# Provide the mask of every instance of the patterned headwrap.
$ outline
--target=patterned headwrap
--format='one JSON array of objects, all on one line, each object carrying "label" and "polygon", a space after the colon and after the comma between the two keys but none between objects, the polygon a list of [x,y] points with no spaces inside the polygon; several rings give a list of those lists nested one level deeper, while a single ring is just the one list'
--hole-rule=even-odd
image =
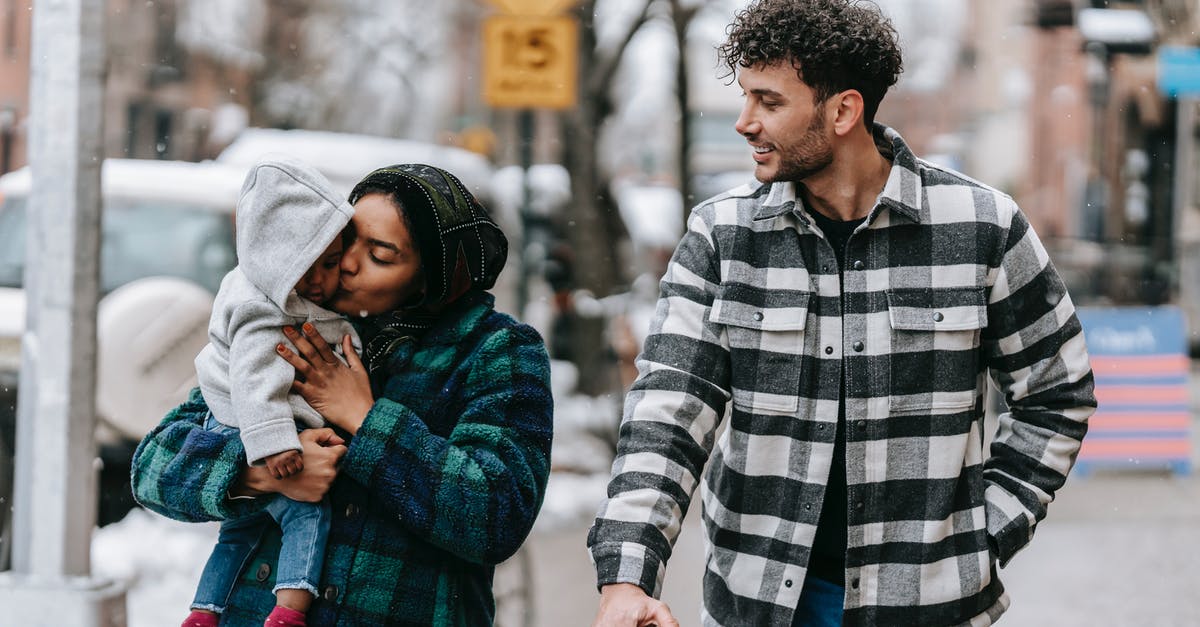
[{"label": "patterned headwrap", "polygon": [[491,289],[506,261],[508,246],[506,237],[484,208],[455,175],[439,168],[423,164],[401,164],[378,169],[364,177],[351,192],[349,201],[352,205],[367,193],[384,193],[399,204],[402,216],[420,253],[422,270],[426,284],[423,298],[418,302],[373,321],[379,327],[377,335],[369,340],[364,350],[364,359],[372,369],[383,362],[380,358],[393,352],[397,345],[432,325],[440,311],[466,294]]}]

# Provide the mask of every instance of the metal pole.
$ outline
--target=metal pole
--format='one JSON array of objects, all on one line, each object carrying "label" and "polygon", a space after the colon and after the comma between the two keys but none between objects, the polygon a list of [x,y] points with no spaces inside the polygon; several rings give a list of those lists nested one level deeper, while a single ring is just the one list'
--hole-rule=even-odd
[{"label": "metal pole", "polygon": [[518,316],[524,316],[529,299],[530,275],[538,265],[532,256],[536,250],[534,246],[536,238],[532,205],[532,184],[530,178],[530,170],[533,158],[534,126],[534,118],[533,111],[529,109],[521,109],[518,114],[519,144],[519,158],[522,171],[522,202],[520,210],[521,225],[522,229],[520,258],[521,264],[518,288]]},{"label": "metal pole", "polygon": [[1177,282],[1178,302],[1183,309],[1192,327],[1191,348],[1200,347],[1200,340],[1196,333],[1200,324],[1200,261],[1196,256],[1200,249],[1200,222],[1196,221],[1197,203],[1198,199],[1193,197],[1196,181],[1196,128],[1200,118],[1197,109],[1200,104],[1200,96],[1177,95],[1177,107],[1172,196],[1171,226],[1172,240],[1172,260],[1179,273]]},{"label": "metal pole", "polygon": [[[1198,120],[1197,109],[1200,104],[1200,96],[1182,96],[1177,97],[1177,113],[1172,195],[1173,199],[1171,232],[1177,234],[1174,239],[1177,244],[1182,239],[1178,235],[1183,235],[1190,239],[1196,239],[1199,234],[1189,233],[1181,233],[1179,227],[1187,212],[1192,211],[1195,199],[1191,198],[1196,175],[1194,159],[1196,148],[1196,128]],[[1172,257],[1177,260],[1181,259],[1179,250],[1174,250]]]},{"label": "metal pole", "polygon": [[97,507],[94,430],[96,336],[95,323],[99,279],[100,187],[105,49],[103,23],[106,4],[103,0],[40,0],[33,14],[30,92],[31,121],[29,151],[33,183],[28,209],[25,284],[27,307],[19,385],[15,479],[13,572],[0,577],[0,603],[10,624],[96,627],[124,625],[124,594],[118,585],[89,579],[90,541]]}]

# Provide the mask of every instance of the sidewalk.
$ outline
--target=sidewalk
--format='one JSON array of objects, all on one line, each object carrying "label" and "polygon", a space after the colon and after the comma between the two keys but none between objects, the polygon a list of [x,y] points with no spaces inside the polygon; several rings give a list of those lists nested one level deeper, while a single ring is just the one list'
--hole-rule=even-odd
[{"label": "sidewalk", "polygon": [[[999,624],[1017,627],[1194,627],[1200,624],[1200,361],[1195,361],[1192,376],[1192,475],[1178,476],[1156,471],[1094,471],[1086,475],[1071,474],[1028,546],[999,574],[1009,593],[1011,606]],[[534,567],[535,623],[536,627],[589,626],[598,604],[594,573],[585,547],[588,523],[580,522],[556,532],[535,534],[530,543]],[[704,556],[698,506],[689,515],[668,567],[662,597],[683,627],[698,626]]]},{"label": "sidewalk", "polygon": [[1097,625],[1169,627],[1200,626],[1200,478],[1196,474],[1186,477],[1097,473],[1088,477],[1070,479],[1026,550],[1018,555],[1001,574],[1013,603],[1003,622],[1014,625],[1093,626]]},{"label": "sidewalk", "polygon": [[[1046,520],[1039,527],[1031,544],[999,573],[1013,602],[1000,624],[1017,626],[1092,627],[1100,626],[1193,627],[1200,623],[1200,477],[1179,478],[1161,474],[1123,474],[1097,472],[1085,478],[1071,478],[1051,506]],[[585,549],[587,527],[537,535],[532,539],[537,627],[589,626],[598,603],[594,575]],[[698,511],[692,511],[668,567],[663,597],[683,627],[699,625],[700,583],[704,560]]]}]

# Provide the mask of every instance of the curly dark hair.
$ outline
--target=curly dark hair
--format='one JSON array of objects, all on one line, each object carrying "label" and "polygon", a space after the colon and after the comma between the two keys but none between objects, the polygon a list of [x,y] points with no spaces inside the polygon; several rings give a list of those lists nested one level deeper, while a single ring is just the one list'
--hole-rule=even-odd
[{"label": "curly dark hair", "polygon": [[789,61],[796,69],[799,77],[814,90],[817,102],[822,102],[837,93],[849,89],[857,90],[864,99],[864,123],[870,128],[883,96],[897,81],[903,69],[897,31],[874,3],[857,0],[758,0],[737,14],[727,29],[727,41],[717,49],[721,63],[728,68],[727,77],[736,74],[738,68]]}]

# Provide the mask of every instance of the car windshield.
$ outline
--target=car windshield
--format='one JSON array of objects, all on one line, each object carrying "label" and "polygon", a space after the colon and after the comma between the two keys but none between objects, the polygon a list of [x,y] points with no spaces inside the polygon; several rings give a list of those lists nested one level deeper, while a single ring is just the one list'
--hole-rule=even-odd
[{"label": "car windshield", "polygon": [[[232,220],[227,214],[184,204],[142,200],[112,199],[106,201],[102,219],[101,272],[101,294],[106,294],[130,281],[149,276],[171,276],[191,280],[215,293],[222,278],[236,264]],[[0,287],[20,287],[23,281],[26,241],[26,198],[9,195],[0,209]]]}]

